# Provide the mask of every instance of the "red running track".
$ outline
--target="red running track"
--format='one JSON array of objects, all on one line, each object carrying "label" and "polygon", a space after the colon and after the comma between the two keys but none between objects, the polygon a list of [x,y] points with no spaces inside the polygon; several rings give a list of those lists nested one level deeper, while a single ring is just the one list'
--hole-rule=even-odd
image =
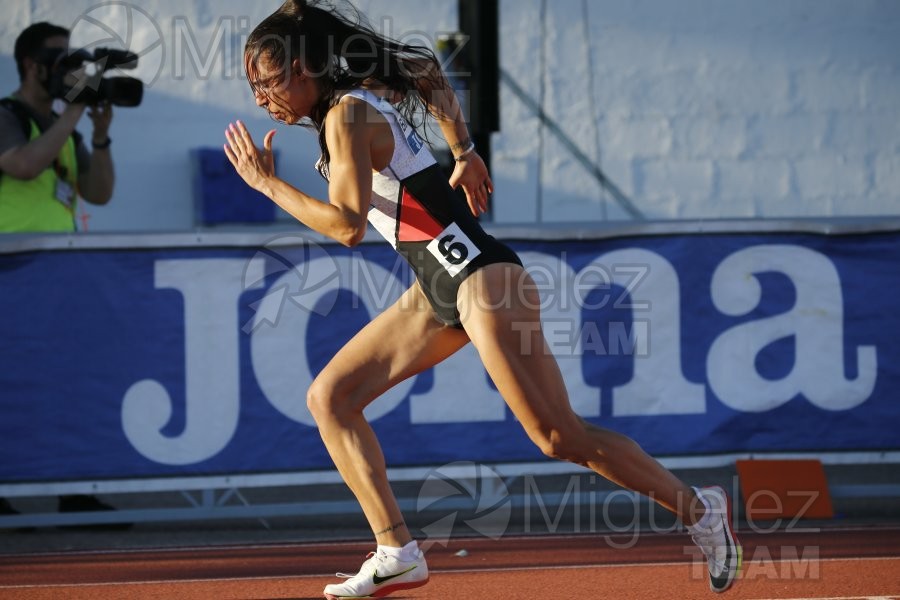
[{"label": "red running track", "polygon": [[[34,555],[0,556],[0,599],[33,600],[161,599],[167,600],[294,599],[320,598],[324,585],[334,580],[334,571],[355,571],[371,548],[369,543],[335,543],[325,544],[267,545],[241,547],[68,553]],[[635,538],[625,535],[608,536],[596,535],[509,537],[496,541],[485,539],[454,540],[448,548],[434,547],[428,553],[431,582],[423,588],[402,593],[396,598],[549,600],[579,598],[630,600],[715,598],[706,581],[705,566],[687,536],[680,534],[643,534]],[[742,577],[723,599],[900,599],[900,528],[872,528],[760,533],[740,532],[745,557]],[[469,555],[455,555],[463,547]]]}]

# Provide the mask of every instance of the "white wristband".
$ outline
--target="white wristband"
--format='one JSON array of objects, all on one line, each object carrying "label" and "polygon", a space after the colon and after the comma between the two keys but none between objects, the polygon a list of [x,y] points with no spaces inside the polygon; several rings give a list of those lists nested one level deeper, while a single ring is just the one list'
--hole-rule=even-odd
[{"label": "white wristband", "polygon": [[455,157],[454,161],[458,162],[475,151],[476,148],[474,142],[470,142],[470,144],[460,155]]}]

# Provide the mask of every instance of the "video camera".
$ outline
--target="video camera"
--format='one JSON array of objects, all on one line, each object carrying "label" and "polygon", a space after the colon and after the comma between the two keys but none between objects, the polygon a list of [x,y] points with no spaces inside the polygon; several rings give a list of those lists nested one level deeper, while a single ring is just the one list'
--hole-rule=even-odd
[{"label": "video camera", "polygon": [[46,87],[53,98],[60,98],[72,103],[95,105],[102,102],[108,102],[116,106],[135,107],[141,105],[143,94],[143,81],[132,77],[103,77],[107,70],[114,69],[130,70],[137,67],[139,57],[130,51],[106,48],[96,48],[93,52],[83,49],[70,51],[60,48],[45,48],[37,59],[48,68],[49,76]]}]

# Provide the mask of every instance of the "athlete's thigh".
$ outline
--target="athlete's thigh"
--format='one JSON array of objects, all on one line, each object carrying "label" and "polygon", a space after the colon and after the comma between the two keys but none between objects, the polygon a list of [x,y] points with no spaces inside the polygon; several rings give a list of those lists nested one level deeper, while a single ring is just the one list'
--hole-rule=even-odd
[{"label": "athlete's thigh", "polygon": [[327,386],[346,401],[362,403],[361,408],[398,383],[439,363],[467,344],[470,340],[464,330],[449,327],[437,321],[418,284],[414,284],[398,301],[376,317],[353,337],[331,360],[317,377],[317,384]]},{"label": "athlete's thigh", "polygon": [[566,388],[556,359],[551,352],[543,334],[540,318],[540,300],[533,282],[524,270],[517,265],[498,264],[478,271],[465,281],[460,290],[459,303],[463,324],[484,365],[507,404],[530,435],[562,428],[578,428],[578,418],[571,409]]}]

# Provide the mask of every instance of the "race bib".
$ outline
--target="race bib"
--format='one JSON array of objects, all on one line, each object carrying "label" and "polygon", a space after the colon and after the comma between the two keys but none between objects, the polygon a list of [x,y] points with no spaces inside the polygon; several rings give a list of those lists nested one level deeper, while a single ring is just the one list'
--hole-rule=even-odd
[{"label": "race bib", "polygon": [[437,236],[427,247],[449,274],[454,277],[458,274],[473,260],[482,253],[460,228],[457,224],[453,223]]}]

